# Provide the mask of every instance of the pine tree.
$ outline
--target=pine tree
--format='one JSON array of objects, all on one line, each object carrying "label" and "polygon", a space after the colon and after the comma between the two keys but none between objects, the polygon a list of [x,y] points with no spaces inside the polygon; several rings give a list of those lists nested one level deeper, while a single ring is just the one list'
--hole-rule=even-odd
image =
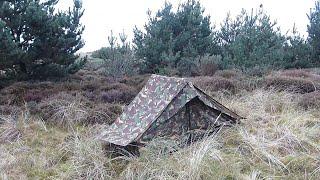
[{"label": "pine tree", "polygon": [[285,44],[284,45],[284,50],[285,54],[284,59],[283,66],[285,69],[292,68],[306,68],[313,67],[313,63],[311,59],[312,50],[310,45],[306,40],[306,39],[301,36],[294,25],[293,29],[292,30],[292,35],[288,36],[287,35],[287,40]]},{"label": "pine tree", "polygon": [[[145,72],[159,72],[164,68],[168,67],[177,68],[178,66],[193,66],[197,59],[207,54],[212,54],[217,53],[217,43],[215,42],[213,37],[214,33],[210,23],[210,16],[205,16],[204,11],[199,2],[194,0],[188,0],[186,3],[180,4],[178,10],[174,12],[171,3],[165,3],[164,7],[158,11],[154,17],[148,11],[149,19],[143,30],[135,28],[134,33],[134,38],[133,42],[136,50],[136,56],[144,60],[146,65]],[[191,69],[187,67],[185,69]]]},{"label": "pine tree", "polygon": [[309,15],[308,16],[310,23],[307,27],[308,35],[308,41],[310,44],[312,48],[312,58],[315,64],[319,65],[320,63],[320,3],[318,0],[315,4],[315,8],[312,10],[311,10]]},{"label": "pine tree", "polygon": [[51,76],[63,76],[70,73],[75,73],[85,63],[85,59],[77,60],[79,58],[75,54],[84,44],[81,37],[84,27],[80,23],[80,19],[83,14],[82,6],[80,0],[74,0],[74,7],[65,12],[60,11],[56,13],[54,8],[59,0],[48,0],[44,1],[34,0],[5,0],[0,7],[0,12],[1,30],[0,39],[3,43],[1,48],[2,52],[0,58],[0,69],[4,69],[8,71],[14,71],[17,76],[36,79],[44,79]]},{"label": "pine tree", "polygon": [[244,70],[255,68],[263,69],[270,68],[276,68],[280,67],[284,57],[283,46],[285,42],[285,37],[281,34],[276,22],[271,20],[270,16],[265,13],[261,7],[255,14],[253,11],[250,13],[244,10],[233,21],[228,14],[228,16],[222,25],[221,32],[219,33],[219,37],[223,51],[223,61],[225,68],[232,67],[238,68]]}]

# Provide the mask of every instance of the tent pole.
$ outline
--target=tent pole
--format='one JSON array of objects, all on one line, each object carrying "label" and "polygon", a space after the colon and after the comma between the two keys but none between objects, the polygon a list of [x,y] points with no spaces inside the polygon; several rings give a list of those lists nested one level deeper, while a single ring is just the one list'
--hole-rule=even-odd
[{"label": "tent pole", "polygon": [[191,118],[190,105],[188,102],[186,105],[186,110],[188,114],[188,129],[191,130]]},{"label": "tent pole", "polygon": [[191,130],[191,116],[190,107],[190,103],[189,105],[190,102],[186,104],[186,112],[188,115],[187,119],[188,117],[188,129],[189,133],[188,131],[189,136],[188,139],[188,143],[191,143],[192,141],[192,136],[193,135],[189,134]]}]

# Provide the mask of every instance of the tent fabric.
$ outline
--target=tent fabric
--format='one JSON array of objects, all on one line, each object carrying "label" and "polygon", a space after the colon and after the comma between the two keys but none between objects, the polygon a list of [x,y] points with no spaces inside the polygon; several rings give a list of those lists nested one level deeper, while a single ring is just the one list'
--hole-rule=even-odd
[{"label": "tent fabric", "polygon": [[[126,146],[133,142],[144,142],[156,136],[173,136],[180,135],[184,132],[189,130],[192,123],[199,125],[194,125],[194,128],[208,128],[209,124],[217,124],[216,120],[219,116],[219,122],[223,120],[226,123],[231,122],[235,122],[242,117],[236,114],[225,107],[206,94],[190,82],[183,78],[175,78],[156,75],[152,75],[145,86],[129,105],[124,110],[121,116],[117,118],[115,122],[102,134],[101,139],[102,140],[115,145]],[[191,120],[196,122],[190,122],[192,115],[198,115],[200,118],[195,117]],[[199,122],[202,120],[200,119],[208,119],[208,121]],[[189,119],[189,123],[186,119],[188,115]],[[224,114],[221,118],[220,114]]]},{"label": "tent fabric", "polygon": [[129,105],[124,109],[124,113],[114,122],[102,136],[103,136],[102,140],[118,145],[125,146],[131,142],[138,136],[145,131],[148,126],[156,119],[165,108],[180,91],[187,85],[187,81],[184,79],[163,77],[165,76],[152,75],[148,81],[145,86]]},{"label": "tent fabric", "polygon": [[[147,129],[145,133],[139,138],[136,141],[143,144],[151,140],[156,137],[168,137],[172,139],[178,140],[184,133],[188,133],[191,130],[204,130],[205,132],[209,129],[211,130],[217,127],[226,126],[231,126],[234,122],[228,118],[222,116],[220,111],[214,110],[210,107],[206,105],[198,98],[193,98],[189,103],[189,107],[185,106],[181,108],[179,112],[165,121],[159,120],[159,119],[154,122],[151,127]],[[185,121],[189,119],[190,122]]]}]

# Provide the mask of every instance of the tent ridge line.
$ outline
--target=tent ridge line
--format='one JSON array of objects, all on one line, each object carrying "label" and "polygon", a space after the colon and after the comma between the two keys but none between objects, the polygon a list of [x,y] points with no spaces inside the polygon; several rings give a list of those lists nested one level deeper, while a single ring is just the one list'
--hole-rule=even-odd
[{"label": "tent ridge line", "polygon": [[[214,103],[218,105],[219,109],[220,108],[222,109],[220,110],[223,114],[225,114],[232,117],[233,115],[234,117],[232,118],[235,118],[237,120],[241,119],[245,119],[245,118],[233,112],[228,108],[217,101],[210,95],[204,92],[202,89],[195,85],[193,85],[193,87],[200,91],[202,93],[206,96],[207,96],[209,100],[214,102]],[[222,110],[228,113],[230,114],[228,114],[224,113],[221,110]],[[237,117],[239,118],[236,118]]]}]

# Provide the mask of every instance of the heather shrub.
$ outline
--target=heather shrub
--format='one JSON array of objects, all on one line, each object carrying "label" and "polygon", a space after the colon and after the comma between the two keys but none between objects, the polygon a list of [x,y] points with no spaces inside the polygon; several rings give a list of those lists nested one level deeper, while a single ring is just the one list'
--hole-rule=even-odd
[{"label": "heather shrub", "polygon": [[86,91],[92,92],[98,89],[99,89],[99,88],[101,84],[99,84],[96,82],[87,82],[89,83],[84,83],[81,88],[81,90]]},{"label": "heather shrub", "polygon": [[198,77],[192,78],[192,82],[196,85],[202,89],[206,91],[226,91],[235,92],[237,89],[237,82],[234,80],[227,79],[223,77],[217,76],[210,77],[206,76],[202,76],[204,77]]},{"label": "heather shrub", "polygon": [[17,105],[22,105],[23,103],[23,98],[26,87],[25,83],[19,82],[20,83],[16,83],[10,86],[5,88],[0,91],[0,104]]},{"label": "heather shrub", "polygon": [[101,99],[103,102],[114,103],[128,103],[138,94],[138,90],[135,88],[122,83],[116,83],[108,85],[107,85],[100,88],[101,92],[101,96],[100,94]]},{"label": "heather shrub", "polygon": [[24,101],[27,102],[33,101],[38,102],[39,102],[44,99],[49,97],[49,96],[53,94],[51,90],[49,89],[45,90],[37,89],[31,89],[27,91],[26,91],[24,95]]},{"label": "heather shrub", "polygon": [[0,104],[6,104],[21,105],[19,106],[24,105],[25,102],[36,101],[34,102],[39,102],[43,99],[47,98],[66,88],[67,85],[61,85],[60,83],[46,82],[18,82],[1,90],[0,95]]},{"label": "heather shrub", "polygon": [[299,93],[307,93],[315,91],[317,88],[317,84],[314,83],[310,80],[298,77],[277,76],[270,76],[265,79],[265,87],[268,88],[275,88],[275,89],[283,91],[284,90],[293,91]]},{"label": "heather shrub", "polygon": [[293,70],[288,70],[280,71],[279,74],[283,76],[294,77],[306,78],[310,78],[314,77],[314,73],[313,75],[312,73],[305,70],[299,69],[291,69]]},{"label": "heather shrub", "polygon": [[131,89],[126,91],[122,91],[114,89],[112,89],[101,93],[101,98],[103,102],[114,103],[127,103],[131,102],[133,98],[134,98],[136,94],[135,90]]},{"label": "heather shrub", "polygon": [[215,73],[216,76],[220,76],[224,78],[231,79],[238,79],[244,76],[242,72],[238,70],[220,70]]},{"label": "heather shrub", "polygon": [[107,104],[95,104],[93,108],[91,109],[90,109],[88,117],[86,122],[92,124],[97,124],[95,123],[104,124],[112,124],[117,117],[122,113],[122,108],[120,105],[116,104],[111,104],[105,103]]},{"label": "heather shrub", "polygon": [[301,106],[306,109],[311,108],[320,108],[320,91],[316,91],[312,92],[304,94],[300,97],[299,104]]},{"label": "heather shrub", "polygon": [[147,81],[150,77],[151,76],[149,74],[141,75],[140,75],[128,77],[121,78],[119,82],[134,87],[139,91],[143,88]]}]

